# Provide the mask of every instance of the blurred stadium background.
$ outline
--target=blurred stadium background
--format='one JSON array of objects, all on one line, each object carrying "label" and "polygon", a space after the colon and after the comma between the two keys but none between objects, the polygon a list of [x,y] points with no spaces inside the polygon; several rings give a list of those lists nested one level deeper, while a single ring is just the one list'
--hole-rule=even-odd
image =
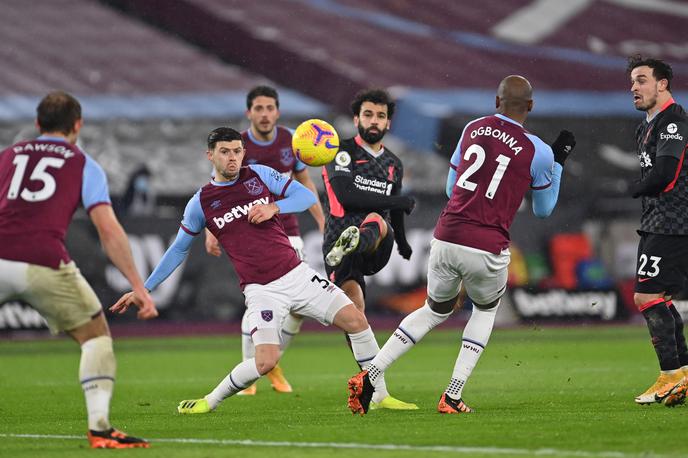
[{"label": "blurred stadium background", "polygon": [[[395,253],[388,267],[370,280],[368,310],[372,316],[397,318],[422,304],[428,244],[436,218],[447,199],[443,194],[448,160],[468,119],[493,112],[495,87],[508,74],[524,74],[535,87],[535,109],[526,127],[550,142],[563,127],[576,132],[578,147],[566,167],[558,208],[549,220],[535,220],[526,201],[514,224],[509,294],[500,311],[499,322],[504,326],[537,320],[626,322],[637,320],[632,294],[640,204],[627,195],[627,184],[639,175],[632,136],[642,114],[633,110],[625,68],[626,57],[637,52],[664,59],[674,65],[674,98],[688,104],[688,2],[663,0],[484,0],[479,2],[431,0],[145,0],[43,0],[39,2],[1,0],[3,25],[0,29],[0,139],[3,146],[34,135],[33,119],[37,102],[48,90],[63,89],[74,94],[83,102],[85,122],[81,144],[106,170],[117,210],[129,234],[141,275],[147,276],[176,232],[186,199],[208,178],[209,166],[203,155],[206,132],[220,124],[246,129],[245,94],[254,84],[275,84],[281,95],[282,124],[292,127],[314,116],[333,122],[343,138],[354,133],[348,103],[357,90],[372,86],[386,87],[398,98],[398,110],[386,144],[404,160],[407,172],[405,188],[420,199],[417,209],[408,220],[409,240],[415,252],[409,263]],[[182,323],[191,331],[193,322],[231,328],[245,308],[236,277],[225,259],[206,257],[202,242],[196,242],[185,265],[154,293],[162,315],[157,323],[145,323],[146,329]],[[105,304],[112,303],[128,286],[99,248],[96,234],[84,213],[71,226],[68,243],[72,255]],[[45,333],[40,317],[21,303],[0,304],[0,337]],[[322,270],[321,238],[307,214],[301,220],[309,263]],[[131,198],[134,187],[149,197],[146,203]],[[323,189],[318,169],[311,169],[315,181]],[[134,321],[129,316],[114,323]]]}]

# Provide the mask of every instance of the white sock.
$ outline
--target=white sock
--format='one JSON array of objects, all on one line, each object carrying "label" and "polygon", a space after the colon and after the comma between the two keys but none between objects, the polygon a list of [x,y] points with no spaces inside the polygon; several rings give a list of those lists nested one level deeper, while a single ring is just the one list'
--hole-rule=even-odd
[{"label": "white sock", "polygon": [[445,314],[439,314],[433,311],[426,302],[424,306],[418,309],[405,317],[397,328],[371,363],[369,370],[369,375],[371,383],[375,384],[375,380],[382,375],[387,368],[418,342],[432,329],[443,322],[450,316],[452,312]]},{"label": "white sock", "polygon": [[466,382],[470,376],[490,338],[499,304],[497,306],[486,310],[478,308],[474,306],[472,312],[471,316],[464,330],[462,338],[462,345],[454,367],[451,379],[446,392],[451,398],[457,400],[461,398],[462,392]]},{"label": "white sock", "polygon": [[284,351],[289,345],[294,336],[300,332],[300,329],[303,322],[303,318],[293,316],[292,314],[288,314],[284,320],[282,324],[281,331],[281,350]]},{"label": "white sock", "polygon": [[112,339],[108,336],[100,336],[88,340],[81,345],[81,356],[79,370],[79,378],[84,393],[88,416],[88,430],[103,431],[110,429],[109,412],[110,402],[114,386],[114,381],[116,369],[116,363],[112,345]]},{"label": "white sock", "polygon": [[210,408],[213,410],[225,399],[246,388],[258,380],[261,376],[256,366],[255,359],[252,358],[247,360],[243,361],[233,368],[231,372],[220,382],[212,392],[205,396]]},{"label": "white sock", "polygon": [[[369,326],[367,329],[358,333],[348,334],[354,356],[359,366],[363,369],[367,369],[370,363],[379,352],[379,346],[372,330]],[[375,389],[373,396],[373,402],[379,402],[389,395],[384,378],[384,376],[377,378],[375,382],[371,381]]]},{"label": "white sock", "polygon": [[242,360],[245,361],[255,357],[255,347],[251,336],[250,331],[248,320],[248,315],[247,310],[242,317],[241,326],[241,332],[242,354]]}]

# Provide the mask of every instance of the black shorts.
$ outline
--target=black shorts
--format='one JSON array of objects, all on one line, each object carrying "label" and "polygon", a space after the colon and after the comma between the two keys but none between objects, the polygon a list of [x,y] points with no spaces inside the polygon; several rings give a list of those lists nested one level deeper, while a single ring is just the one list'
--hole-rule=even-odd
[{"label": "black shorts", "polygon": [[638,257],[636,275],[635,292],[648,294],[663,293],[670,295],[680,292],[683,288],[684,281],[688,276],[688,236],[642,233],[638,248]]},{"label": "black shorts", "polygon": [[365,295],[365,283],[364,276],[372,275],[380,271],[388,262],[390,258],[394,244],[394,235],[392,229],[388,225],[387,234],[381,242],[376,250],[370,253],[355,253],[344,257],[339,265],[331,267],[325,263],[326,272],[330,280],[338,286],[340,286],[347,280],[354,280],[360,285]]}]

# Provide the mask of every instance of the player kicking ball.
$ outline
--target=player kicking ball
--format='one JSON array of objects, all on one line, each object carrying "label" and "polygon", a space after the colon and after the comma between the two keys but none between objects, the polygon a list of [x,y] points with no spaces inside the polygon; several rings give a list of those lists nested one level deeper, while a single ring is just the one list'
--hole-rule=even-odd
[{"label": "player kicking ball", "polygon": [[[317,201],[315,195],[305,187],[267,166],[257,165],[241,166],[245,151],[241,134],[233,129],[221,126],[210,133],[207,140],[207,157],[215,169],[215,178],[196,193],[187,204],[177,237],[145,283],[147,289],[152,290],[165,280],[183,261],[195,236],[207,228],[218,240],[234,265],[244,293],[251,335],[255,345],[255,356],[238,363],[215,388],[203,398],[180,401],[177,411],[182,414],[203,414],[215,410],[223,400],[247,388],[276,366],[281,356],[280,339],[281,323],[289,313],[311,317],[326,325],[333,324],[347,333],[351,341],[354,356],[357,361],[371,361],[380,349],[364,315],[340,289],[300,260],[291,244],[277,215],[305,211]],[[121,313],[142,300],[136,292],[128,292],[110,309]],[[273,196],[283,197],[276,202]]]}]

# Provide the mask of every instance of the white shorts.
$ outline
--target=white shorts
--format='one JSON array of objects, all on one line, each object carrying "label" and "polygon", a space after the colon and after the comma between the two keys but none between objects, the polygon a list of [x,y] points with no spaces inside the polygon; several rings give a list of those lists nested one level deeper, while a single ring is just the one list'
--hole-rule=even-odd
[{"label": "white shorts", "polygon": [[27,303],[39,312],[45,319],[51,332],[56,334],[60,331],[70,331],[87,323],[102,311],[101,303],[90,286],[81,274],[73,261],[66,264],[61,263],[58,269],[51,268],[22,262],[0,259],[0,303],[10,300],[20,300]]},{"label": "white shorts", "polygon": [[265,285],[255,284],[250,284],[245,287],[244,291],[249,327],[255,345],[264,344],[279,344],[281,324],[285,317],[292,312],[299,315],[313,318],[326,325],[331,324],[335,316],[340,309],[352,302],[341,289],[326,279],[325,275],[319,274],[305,263],[301,263],[285,275]]},{"label": "white shorts", "polygon": [[304,262],[307,260],[305,258],[304,243],[303,239],[299,236],[287,236],[292,246],[295,250],[300,260]]},{"label": "white shorts", "polygon": [[445,302],[457,296],[463,283],[469,297],[476,305],[488,305],[503,295],[506,288],[510,258],[510,253],[508,249],[503,250],[500,254],[494,254],[481,250],[435,239],[432,239],[428,263],[427,291],[430,298],[437,302]]}]

